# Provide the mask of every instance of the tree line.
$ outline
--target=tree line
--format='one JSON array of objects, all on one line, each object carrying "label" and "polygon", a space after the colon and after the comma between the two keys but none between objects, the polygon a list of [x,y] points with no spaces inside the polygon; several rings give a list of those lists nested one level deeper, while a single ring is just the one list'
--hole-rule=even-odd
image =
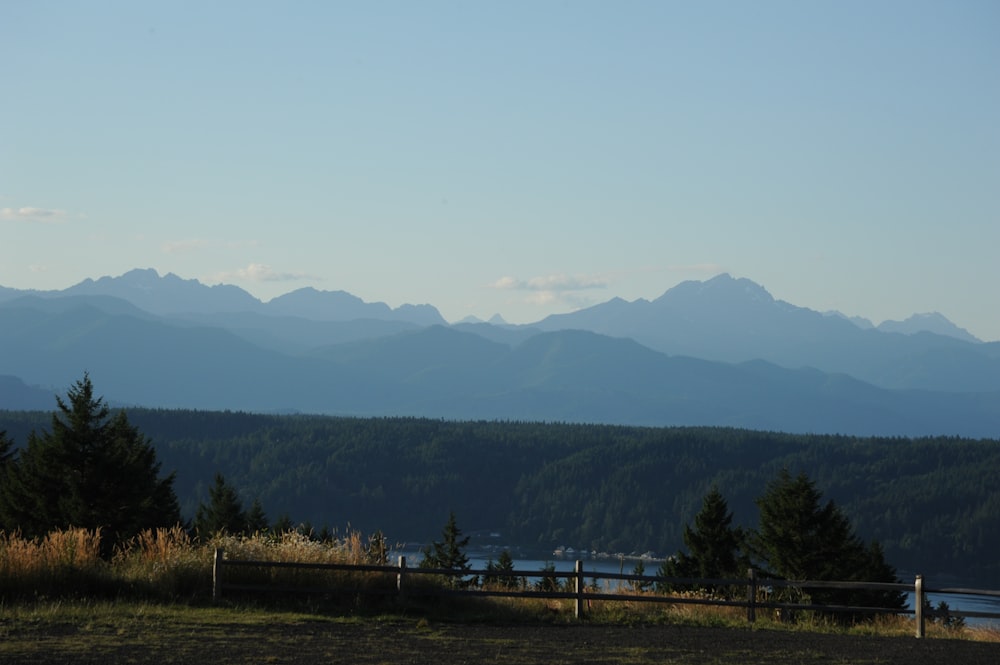
[{"label": "tree line", "polygon": [[[425,542],[452,510],[474,530],[499,530],[508,543],[547,549],[560,545],[607,552],[676,552],[684,544],[685,528],[714,486],[725,496],[736,526],[750,528],[758,518],[757,500],[783,469],[805,474],[833,500],[865,542],[879,541],[887,559],[908,572],[963,574],[987,584],[1000,578],[1000,568],[991,553],[1000,548],[995,516],[1000,513],[1000,493],[994,481],[1000,471],[999,442],[941,437],[922,439],[800,435],[713,427],[653,428],[525,422],[461,422],[416,418],[344,418],[317,416],[129,409],[108,419],[125,418],[171,479],[180,514],[193,527],[201,507],[211,506],[220,482],[256,526],[265,514],[282,516],[274,523],[315,525],[316,529],[350,526],[368,533],[383,532],[394,542]],[[46,434],[38,434],[54,416],[42,413],[0,412],[0,430],[8,430],[3,449],[5,488],[9,472]],[[48,435],[62,431],[50,422]]]},{"label": "tree line", "polygon": [[[87,374],[67,390],[66,400],[57,396],[57,411],[51,415],[50,428],[28,433],[26,445],[18,450],[5,430],[0,430],[0,532],[17,533],[29,539],[43,537],[51,531],[78,528],[101,531],[101,556],[110,557],[116,548],[142,532],[184,524],[196,537],[208,537],[218,533],[257,533],[272,529],[258,500],[246,511],[236,491],[218,472],[206,502],[198,506],[193,521],[184,522],[174,487],[176,473],[163,474],[151,441],[130,423],[125,411],[115,412],[97,395]],[[298,528],[285,516],[272,526],[278,532]]]}]

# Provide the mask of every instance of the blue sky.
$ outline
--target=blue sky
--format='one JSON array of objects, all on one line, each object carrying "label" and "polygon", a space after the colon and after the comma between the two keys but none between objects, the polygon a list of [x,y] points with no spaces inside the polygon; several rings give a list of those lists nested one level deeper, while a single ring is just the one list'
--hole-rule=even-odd
[{"label": "blue sky", "polygon": [[61,289],[84,279],[149,267],[206,283],[235,283],[264,300],[304,286],[350,292],[368,301],[435,304],[448,320],[499,313],[512,322],[527,322],[610,299],[654,298],[681,281],[727,273],[759,282],[777,298],[819,310],[835,309],[879,321],[937,310],[982,339],[1000,341],[1000,2],[974,1],[703,2],[163,2],[57,2],[9,0],[0,4],[0,286]]}]

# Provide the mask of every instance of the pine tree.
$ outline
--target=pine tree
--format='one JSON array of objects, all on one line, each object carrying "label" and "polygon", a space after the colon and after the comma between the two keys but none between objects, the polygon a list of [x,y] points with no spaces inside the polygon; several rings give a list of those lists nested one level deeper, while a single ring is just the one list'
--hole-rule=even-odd
[{"label": "pine tree", "polygon": [[[757,501],[760,513],[759,527],[753,539],[755,551],[775,576],[795,580],[824,580],[898,582],[895,569],[885,561],[881,547],[876,543],[867,546],[856,535],[848,519],[832,500],[822,505],[822,494],[804,473],[794,477],[784,469]],[[905,607],[905,596],[892,591],[868,592],[816,589],[811,594],[814,602],[862,606]]]},{"label": "pine tree", "polygon": [[0,468],[4,468],[14,455],[13,450],[14,440],[8,437],[6,430],[0,430]]},{"label": "pine tree", "polygon": [[124,410],[113,416],[103,399],[95,396],[90,376],[86,374],[67,391],[67,400],[57,397],[58,411],[53,414],[51,431],[31,432],[26,447],[19,452],[16,459],[6,461],[2,505],[5,522],[18,528],[27,537],[41,536],[51,530],[76,527],[102,530],[102,554],[110,555],[116,543],[129,539],[146,529],[173,526],[180,522],[179,504],[173,489],[174,474],[159,478],[160,467],[150,441],[129,423]]},{"label": "pine tree", "polygon": [[[421,568],[439,568],[460,571],[466,571],[470,569],[469,561],[464,551],[468,544],[469,537],[462,537],[462,533],[457,524],[455,513],[451,511],[449,519],[442,532],[443,541],[436,541],[422,550],[423,558],[420,564]],[[467,586],[475,583],[475,580],[455,582],[459,586]],[[452,581],[461,579],[457,577],[451,577]]]},{"label": "pine tree", "polygon": [[[658,575],[665,577],[707,578],[712,579],[742,577],[749,564],[749,558],[743,553],[745,537],[742,529],[732,527],[733,517],[724,498],[718,488],[714,486],[703,499],[702,506],[694,521],[694,528],[686,524],[683,531],[683,539],[689,553],[681,551],[666,560],[659,568]],[[668,584],[657,584],[661,590],[669,590],[673,586]],[[708,585],[710,591],[716,591],[716,585]]]},{"label": "pine tree", "polygon": [[239,534],[247,532],[250,522],[249,516],[244,510],[236,489],[227,483],[221,473],[215,473],[214,484],[209,490],[209,501],[199,505],[196,514],[194,526],[194,531],[198,538],[207,539],[219,533],[232,534]]},{"label": "pine tree", "polygon": [[267,532],[269,523],[265,512],[259,499],[255,499],[249,511],[246,516],[247,523],[246,527],[248,534],[260,533]]},{"label": "pine tree", "polygon": [[840,561],[848,550],[854,549],[858,544],[848,520],[832,501],[821,506],[822,495],[804,473],[794,478],[784,469],[775,481],[769,484],[764,495],[757,500],[760,515],[759,526],[755,539],[756,550],[774,574],[790,579],[835,579],[834,574],[842,567]]},{"label": "pine tree", "polygon": [[271,527],[271,531],[276,535],[279,536],[283,534],[295,531],[295,526],[290,516],[287,513],[280,516]]},{"label": "pine tree", "polygon": [[514,572],[514,562],[509,550],[505,549],[499,555],[497,562],[493,562],[491,558],[487,563],[486,568],[489,574],[483,577],[483,586],[496,587],[507,589],[515,589],[521,587],[525,582],[523,577],[508,575],[497,575],[492,573],[503,572]]},{"label": "pine tree", "polygon": [[18,526],[11,516],[11,510],[9,506],[8,492],[13,480],[15,457],[13,450],[14,443],[13,439],[9,438],[5,430],[0,430],[0,531],[14,531]]}]

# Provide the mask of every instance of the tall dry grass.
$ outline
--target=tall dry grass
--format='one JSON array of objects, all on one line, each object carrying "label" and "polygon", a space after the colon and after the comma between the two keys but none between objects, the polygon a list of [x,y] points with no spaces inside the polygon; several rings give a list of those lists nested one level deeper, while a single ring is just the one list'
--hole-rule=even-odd
[{"label": "tall dry grass", "polygon": [[[319,542],[295,531],[280,534],[262,533],[250,536],[218,535],[206,542],[195,541],[180,525],[174,527],[148,530],[119,545],[110,561],[101,558],[101,532],[72,529],[53,531],[43,538],[25,538],[18,532],[0,532],[0,599],[89,596],[151,598],[178,600],[207,599],[211,595],[214,552],[221,547],[229,559],[316,564],[380,564],[385,562],[385,546],[381,538],[365,538],[361,533],[351,532],[339,539]],[[235,583],[293,588],[318,587],[364,590],[389,586],[388,576],[362,572],[261,568],[226,568],[226,578]]]},{"label": "tall dry grass", "polygon": [[179,598],[195,598],[204,594],[211,584],[212,576],[211,554],[202,547],[197,546],[185,530],[178,525],[173,527],[144,531],[118,548],[113,559],[113,569],[127,593],[154,597]]},{"label": "tall dry grass", "polygon": [[[384,538],[367,538],[357,531],[321,543],[299,532],[256,534],[252,536],[219,535],[206,542],[194,541],[182,527],[146,531],[120,546],[111,560],[101,559],[101,531],[78,529],[55,530],[43,538],[28,539],[17,532],[0,532],[0,602],[70,598],[93,600],[102,598],[196,602],[211,598],[213,557],[217,548],[223,549],[227,558],[284,563],[333,564],[384,566],[386,549]],[[251,567],[225,568],[226,582],[282,590],[317,590],[313,598],[326,598],[325,607],[375,606],[379,600],[367,594],[382,593],[382,598],[395,599],[395,572]],[[589,621],[616,623],[639,622],[746,627],[746,609],[739,607],[716,607],[692,603],[640,603],[640,596],[657,595],[653,590],[633,590],[631,599],[590,601],[585,610]],[[496,598],[423,600],[430,609],[466,618],[500,616],[506,619],[573,621],[573,600]],[[785,622],[760,611],[755,628],[790,630],[844,632],[843,626],[814,615],[803,615],[798,622]],[[913,635],[913,617],[881,616],[846,629],[850,633],[862,635]],[[929,621],[926,634],[931,638],[966,639],[1000,642],[1000,630],[996,627],[951,627]],[[680,594],[697,600],[699,591]],[[255,593],[254,601],[272,597]],[[594,587],[593,591],[611,591]]]},{"label": "tall dry grass", "polygon": [[[298,531],[290,531],[280,534],[257,534],[250,536],[217,535],[204,546],[212,551],[221,547],[226,558],[235,560],[320,565],[380,566],[385,564],[386,546],[381,536],[365,538],[360,532],[350,532],[340,538],[318,541]],[[334,589],[339,599],[349,598],[356,606],[364,601],[360,594],[382,593],[389,594],[395,589],[395,572],[390,572],[273,567],[241,567],[224,567],[224,577],[227,584],[256,586],[265,585],[277,593],[285,590],[310,591],[319,596],[331,596]]]},{"label": "tall dry grass", "polygon": [[64,594],[68,589],[80,593],[98,593],[103,591],[104,584],[107,579],[108,564],[100,558],[100,530],[67,529],[49,533],[44,538],[26,539],[18,532],[0,532],[0,588],[5,596],[20,597],[26,596],[41,597]]}]

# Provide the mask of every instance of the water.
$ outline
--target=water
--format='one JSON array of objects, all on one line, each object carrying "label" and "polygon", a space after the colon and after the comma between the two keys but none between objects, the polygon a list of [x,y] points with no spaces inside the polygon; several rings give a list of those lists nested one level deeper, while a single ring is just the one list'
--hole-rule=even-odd
[{"label": "water", "polygon": [[[656,575],[662,561],[654,559],[642,559],[631,557],[593,556],[583,553],[558,556],[537,551],[518,550],[511,551],[514,556],[514,570],[523,574],[532,584],[540,578],[530,575],[551,566],[558,572],[574,572],[577,556],[583,563],[584,577],[597,573],[632,574],[637,563],[642,560],[646,576]],[[928,593],[926,597],[934,608],[942,601],[946,602],[952,612],[958,611],[1000,613],[1000,597],[988,596]],[[480,550],[470,549],[466,551],[471,569],[484,570],[491,559],[495,564],[499,556],[501,549]],[[407,556],[407,566],[417,566],[423,557],[419,548],[405,548],[391,554],[390,563],[394,563],[399,555]],[[924,578],[924,587],[951,588],[980,588],[981,585],[971,582],[966,583],[949,580],[945,582]],[[967,617],[964,622],[970,626],[992,626],[1000,628],[1000,618]],[[602,588],[616,589],[620,580],[598,579]],[[908,609],[914,609],[914,594],[910,591],[906,596]],[[909,583],[912,578],[903,577],[904,583]]]},{"label": "water", "polygon": [[[946,594],[930,593],[925,595],[933,608],[937,608],[938,604],[942,601],[946,603],[951,611],[1000,613],[1000,597],[960,594]],[[1000,618],[966,617],[965,624],[971,626],[989,626],[1000,628]],[[914,605],[914,598],[912,593],[907,594],[908,607],[912,609]],[[949,583],[949,587],[955,587]]]}]

